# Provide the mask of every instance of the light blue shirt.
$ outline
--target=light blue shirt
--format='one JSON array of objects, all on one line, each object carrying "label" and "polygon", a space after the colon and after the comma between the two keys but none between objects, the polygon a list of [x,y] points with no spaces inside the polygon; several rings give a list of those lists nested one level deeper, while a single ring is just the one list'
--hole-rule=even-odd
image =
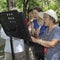
[{"label": "light blue shirt", "polygon": [[60,27],[58,26],[57,25],[54,29],[49,32],[48,33],[48,28],[47,30],[44,34],[42,38],[43,40],[47,40],[50,41],[54,39],[55,37],[58,41],[58,42],[55,47],[51,48],[48,48],[47,53],[45,56],[47,59],[48,60],[60,60]]}]

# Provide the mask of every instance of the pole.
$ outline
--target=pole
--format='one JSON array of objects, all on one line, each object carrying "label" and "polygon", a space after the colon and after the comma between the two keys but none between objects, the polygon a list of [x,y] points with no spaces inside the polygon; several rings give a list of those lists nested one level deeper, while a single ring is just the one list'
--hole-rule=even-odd
[{"label": "pole", "polygon": [[14,52],[13,43],[12,36],[10,36],[10,40],[11,48],[12,56],[12,60],[15,60]]}]

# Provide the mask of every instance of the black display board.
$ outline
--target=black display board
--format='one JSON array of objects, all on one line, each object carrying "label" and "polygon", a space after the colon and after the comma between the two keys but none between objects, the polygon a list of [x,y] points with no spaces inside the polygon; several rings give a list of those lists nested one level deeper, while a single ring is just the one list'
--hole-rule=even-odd
[{"label": "black display board", "polygon": [[31,39],[27,26],[25,22],[24,14],[21,12],[16,11],[18,10],[12,10],[14,11],[9,11],[0,13],[0,16],[1,24],[6,34],[6,35],[19,38],[23,38],[22,39],[31,41]]}]

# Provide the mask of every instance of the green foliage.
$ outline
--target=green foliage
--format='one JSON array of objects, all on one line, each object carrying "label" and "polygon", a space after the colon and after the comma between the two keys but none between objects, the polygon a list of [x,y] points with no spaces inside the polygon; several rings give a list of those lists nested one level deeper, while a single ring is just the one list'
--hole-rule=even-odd
[{"label": "green foliage", "polygon": [[60,17],[60,8],[57,12],[58,17]]},{"label": "green foliage", "polygon": [[56,0],[57,10],[56,8],[57,12],[57,14],[60,18],[60,0]]},{"label": "green foliage", "polygon": [[56,10],[57,8],[56,3],[52,1],[53,2],[50,2],[48,9],[52,9]]},{"label": "green foliage", "polygon": [[[60,0],[27,0],[29,1],[26,8],[29,9],[27,8],[31,8],[37,6],[42,8],[44,12],[45,11],[49,9],[52,9],[56,11],[57,11],[58,16],[60,16]],[[0,11],[6,11],[7,9],[7,0],[0,0]],[[23,7],[24,0],[15,0],[16,6],[20,11],[23,11],[23,9],[24,5]]]},{"label": "green foliage", "polygon": [[39,5],[38,1],[34,0],[29,0],[29,3],[28,3],[30,7],[31,8],[35,6],[39,6]]},{"label": "green foliage", "polygon": [[0,13],[2,11],[6,11],[7,9],[7,4],[6,0],[0,0]]},{"label": "green foliage", "polygon": [[16,3],[16,7],[20,10],[22,10],[23,6],[23,0],[17,0],[15,1]]},{"label": "green foliage", "polygon": [[60,0],[56,0],[58,6],[60,7]]}]

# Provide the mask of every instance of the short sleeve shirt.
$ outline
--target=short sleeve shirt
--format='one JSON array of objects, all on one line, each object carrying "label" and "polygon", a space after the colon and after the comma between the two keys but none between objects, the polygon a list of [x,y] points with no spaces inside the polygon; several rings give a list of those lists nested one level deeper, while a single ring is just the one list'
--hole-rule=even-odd
[{"label": "short sleeve shirt", "polygon": [[39,23],[38,25],[37,20],[33,20],[34,28],[35,29],[39,28]]},{"label": "short sleeve shirt", "polygon": [[54,29],[49,32],[48,33],[48,29],[46,30],[42,38],[43,40],[47,40],[50,41],[54,39],[55,37],[58,41],[58,42],[56,46],[52,48],[48,48],[47,54],[44,56],[48,59],[46,60],[60,60],[60,27],[58,26],[57,25]]}]

